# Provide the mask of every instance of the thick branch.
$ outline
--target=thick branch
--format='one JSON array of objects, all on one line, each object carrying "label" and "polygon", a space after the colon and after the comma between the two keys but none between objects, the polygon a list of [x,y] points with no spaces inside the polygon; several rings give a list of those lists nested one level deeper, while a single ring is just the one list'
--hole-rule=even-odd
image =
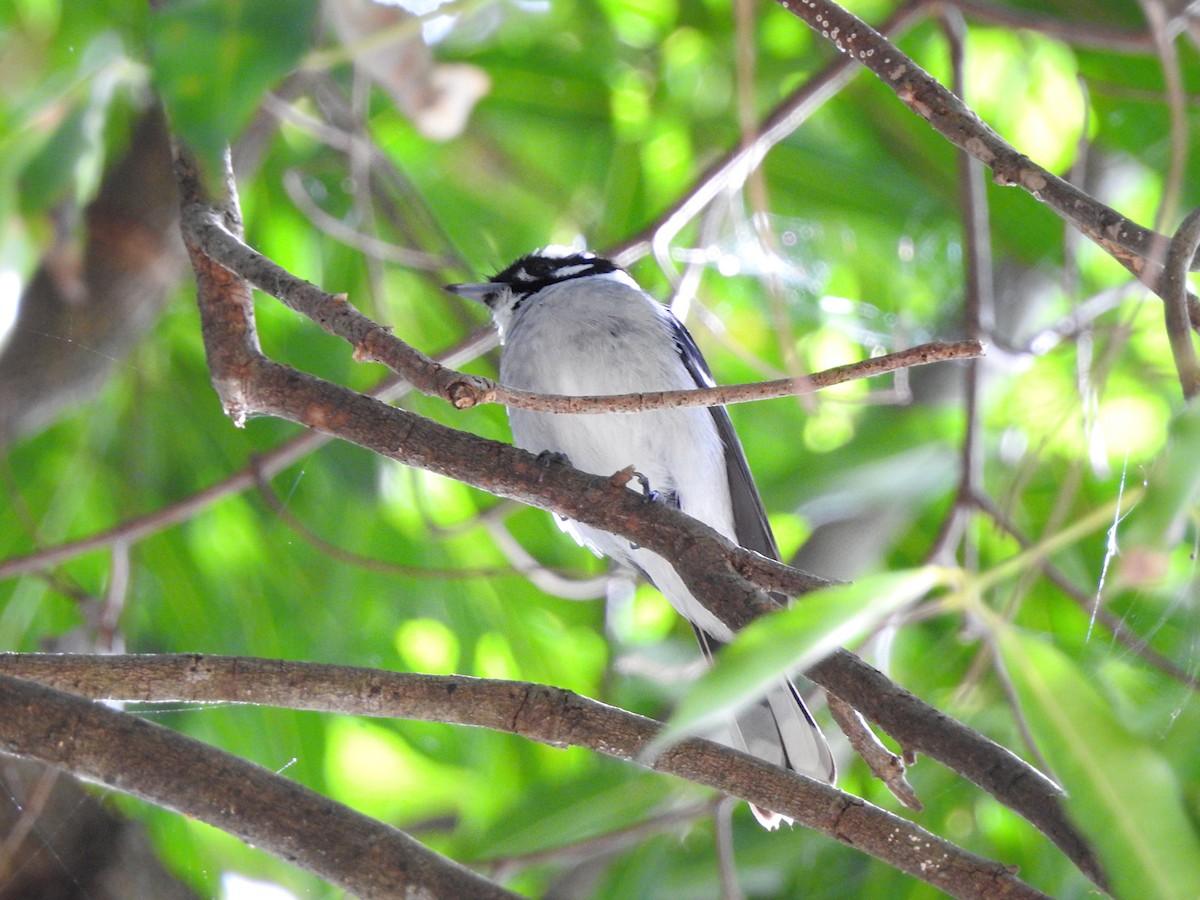
[{"label": "thick branch", "polygon": [[[70,656],[2,654],[0,670],[87,697],[147,702],[241,702],[356,715],[396,717],[477,726],[516,734],[557,747],[581,746],[630,762],[644,764],[645,752],[661,726],[655,721],[546,685],[453,676],[434,676],[281,661],[193,655],[165,656]],[[825,784],[796,775],[708,740],[687,740],[655,758],[650,767],[777,810],[958,897],[1043,897],[1003,866],[978,857],[894,815]],[[5,695],[0,688],[0,734],[20,727],[3,720]],[[127,737],[137,740],[139,727],[164,731],[135,719]],[[0,676],[0,686],[14,681]]]},{"label": "thick branch", "polygon": [[516,896],[463,867],[431,851],[398,830],[360,814],[254,764],[134,716],[31,682],[0,674],[0,748],[84,775],[121,791],[209,823],[364,898],[430,897],[449,898],[506,898]]},{"label": "thick branch", "polygon": [[808,678],[840,697],[895,738],[908,753],[921,753],[960,773],[1032,823],[1067,855],[1093,882],[1103,887],[1106,883],[1100,863],[1083,837],[1067,818],[1061,804],[1062,790],[1037,770],[1005,748],[911,694],[849,651],[841,650],[806,671]]}]

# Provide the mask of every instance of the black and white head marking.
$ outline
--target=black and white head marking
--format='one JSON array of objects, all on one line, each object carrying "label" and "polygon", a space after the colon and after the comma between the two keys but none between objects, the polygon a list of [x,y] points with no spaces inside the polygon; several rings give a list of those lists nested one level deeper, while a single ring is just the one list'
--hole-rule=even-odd
[{"label": "black and white head marking", "polygon": [[567,247],[553,245],[521,257],[483,283],[447,285],[447,290],[488,306],[502,331],[525,301],[542,290],[564,282],[595,276],[620,280],[633,287],[637,286],[624,271],[610,260],[590,252]]},{"label": "black and white head marking", "polygon": [[573,279],[616,272],[620,269],[615,263],[588,251],[578,251],[568,248],[551,246],[522,257],[491,278],[491,282],[508,286],[514,294],[529,295],[553,284]]}]

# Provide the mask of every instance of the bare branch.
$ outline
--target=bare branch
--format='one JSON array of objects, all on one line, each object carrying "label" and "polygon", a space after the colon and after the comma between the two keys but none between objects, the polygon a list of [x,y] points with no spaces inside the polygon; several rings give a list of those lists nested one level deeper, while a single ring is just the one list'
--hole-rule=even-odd
[{"label": "bare branch", "polygon": [[1174,220],[1184,185],[1187,164],[1189,127],[1187,119],[1188,101],[1174,41],[1178,26],[1173,22],[1166,3],[1161,0],[1140,0],[1139,4],[1146,18],[1162,68],[1166,92],[1166,104],[1169,115],[1169,127],[1171,151],[1168,169],[1165,175],[1162,198],[1155,216],[1155,228],[1162,228]]},{"label": "bare branch", "polygon": [[300,172],[293,168],[284,173],[282,183],[290,199],[312,223],[325,233],[375,259],[411,268],[434,271],[451,266],[453,261],[423,251],[396,245],[356,230],[320,207],[307,192]]},{"label": "bare branch", "polygon": [[[1133,633],[1121,618],[1102,608],[1097,608],[1098,601],[1094,593],[1073,583],[1064,572],[1048,560],[1042,560],[1039,565],[1049,580],[1069,597],[1090,617],[1101,623],[1119,643],[1145,662],[1194,691],[1200,691],[1200,678],[1186,671],[1149,645],[1148,640]],[[1030,550],[1035,543],[1020,530],[987,494],[977,494],[970,499],[980,510],[1015,540],[1022,551]]]},{"label": "bare branch", "polygon": [[199,819],[302,867],[363,898],[444,897],[510,898],[516,896],[456,863],[429,850],[399,830],[358,813],[257,765],[129,714],[26,680],[0,675],[0,748],[93,778],[110,787]]},{"label": "bare branch", "polygon": [[[613,250],[614,258],[624,266],[645,255],[651,244],[660,266],[667,274],[672,272],[668,248],[680,231],[721,193],[738,190],[770,150],[794,131],[814,112],[846,85],[857,72],[852,59],[842,58],[830,63],[785,98],[756,130],[755,138],[748,146],[740,146],[712,165],[696,182],[695,186],[657,221]],[[908,0],[880,27],[883,33],[897,37],[926,15],[931,3],[927,0]]]},{"label": "bare branch", "polygon": [[[117,542],[135,543],[151,535],[191,519],[204,509],[223,498],[253,488],[259,479],[270,477],[329,442],[334,436],[316,431],[307,431],[271,450],[257,456],[253,464],[196,493],[149,513],[129,519],[112,527],[89,536],[0,561],[0,580],[50,568],[87,553],[108,548]],[[437,358],[441,364],[452,367],[464,364],[495,345],[495,333],[488,328],[476,332]],[[368,394],[381,400],[395,400],[411,390],[411,384],[391,375]]]},{"label": "bare branch", "polygon": [[1184,397],[1190,399],[1200,392],[1200,366],[1197,361],[1188,315],[1187,272],[1190,261],[1200,246],[1200,207],[1188,215],[1180,226],[1167,251],[1163,283],[1164,291],[1166,328],[1176,368]]},{"label": "bare branch", "polygon": [[711,388],[649,392],[620,395],[594,395],[570,396],[537,394],[497,384],[494,391],[495,401],[513,407],[544,412],[587,414],[610,412],[637,412],[655,409],[726,405],[805,394],[860,378],[870,377],[910,367],[948,361],[976,358],[984,354],[984,346],[976,339],[956,342],[932,342],[859,362],[842,365],[809,375],[746,384],[722,385]]},{"label": "bare branch", "polygon": [[1031,822],[1056,845],[1097,885],[1106,885],[1102,869],[1092,849],[1067,818],[1061,804],[1062,789],[1010,751],[925,703],[848,651],[841,650],[808,670],[805,675],[841,698],[893,736],[909,754],[922,753],[959,772]]},{"label": "bare branch", "polygon": [[664,811],[630,825],[566,844],[520,854],[474,860],[472,864],[490,871],[497,880],[503,880],[513,873],[532,866],[559,863],[590,863],[601,857],[610,856],[643,843],[648,837],[670,830],[686,831],[692,828],[696,821],[713,813],[718,803],[735,803],[724,796]]},{"label": "bare branch", "polygon": [[[203,205],[193,203],[184,205],[181,224],[188,247],[203,247],[206,268],[217,263],[226,273],[226,280],[234,273],[276,298],[295,311],[311,319],[329,333],[344,339],[354,347],[356,360],[382,362],[424,394],[444,398],[461,409],[492,399],[491,381],[479,376],[467,375],[446,367],[394,337],[388,330],[372,321],[347,302],[345,295],[333,295],[286,271],[245,244],[220,221],[218,216]],[[229,291],[233,287],[218,280],[213,282]]]},{"label": "bare branch", "polygon": [[1024,9],[988,0],[954,0],[954,4],[969,18],[1008,28],[1032,30],[1070,44],[1127,53],[1144,54],[1154,51],[1154,38],[1141,31],[1133,31],[1102,25],[1078,18],[1066,19],[1030,9]]},{"label": "bare branch", "polygon": [[184,228],[193,241],[203,246],[222,266],[244,278],[355,347],[356,359],[382,362],[425,394],[443,398],[461,410],[485,402],[538,411],[572,413],[634,412],[654,409],[720,405],[807,393],[857,378],[878,375],[904,367],[976,357],[984,352],[978,341],[936,342],[810,375],[762,383],[722,386],[707,389],[654,392],[609,396],[565,396],[538,394],[498,385],[489,379],[456,371],[434,360],[399,339],[355,309],[343,295],[333,295],[289,273],[240,241],[219,223],[214,216],[197,207],[184,212]]},{"label": "bare branch", "polygon": [[[244,702],[306,710],[448,722],[514,733],[555,747],[580,746],[645,766],[645,752],[661,726],[657,722],[562,690],[537,684],[453,676],[434,676],[282,661],[194,655],[160,656],[67,656],[32,654],[1,654],[0,670],[88,697],[157,702]],[[958,897],[1044,897],[1004,866],[979,858],[913,824],[851,795],[707,740],[691,738],[657,756],[650,767],[777,810]],[[3,746],[69,765],[83,729],[121,728],[121,737],[97,749],[106,782],[153,800],[147,791],[178,793],[180,772],[196,772],[201,778],[220,777],[213,763],[197,760],[198,770],[169,761],[167,784],[128,775],[143,769],[143,756],[166,751],[169,736],[191,745],[197,742],[93,704],[70,703],[72,716],[56,727],[34,727],[35,709],[16,722],[7,715],[23,693],[38,703],[60,702],[49,689],[0,675],[0,740]],[[212,810],[199,798],[204,815],[223,819],[219,827],[232,831],[239,823],[228,811],[261,804],[267,818],[287,819],[298,840],[324,839],[353,820],[348,810],[335,825],[326,812],[319,825],[305,819],[303,828],[287,814],[310,793],[292,784],[297,800],[268,785],[271,801],[263,803],[244,786],[236,788],[223,782],[220,796],[240,798]],[[266,822],[232,832],[256,841]],[[271,776],[267,771],[238,762],[257,776]],[[79,723],[81,731],[61,731],[71,720]],[[459,874],[434,868],[431,873],[440,878]],[[361,829],[350,839],[366,842]],[[467,892],[449,896],[494,896]],[[39,737],[22,738],[24,728]],[[213,749],[214,760],[227,756]]]},{"label": "bare branch", "polygon": [[[909,109],[932,126],[939,134],[989,167],[997,184],[1020,186],[1082,232],[1157,293],[1163,291],[1161,259],[1168,238],[1131,221],[1018,152],[961,101],[877,31],[830,0],[776,0],[852,59],[859,61],[889,87]],[[1194,326],[1200,311],[1192,310]]]},{"label": "bare branch", "polygon": [[923,807],[913,788],[907,783],[904,760],[885,747],[870,729],[867,723],[860,713],[836,695],[828,694],[828,707],[834,719],[849,741],[852,748],[865,762],[873,775],[887,786],[895,798],[905,806],[916,811],[921,811]]}]

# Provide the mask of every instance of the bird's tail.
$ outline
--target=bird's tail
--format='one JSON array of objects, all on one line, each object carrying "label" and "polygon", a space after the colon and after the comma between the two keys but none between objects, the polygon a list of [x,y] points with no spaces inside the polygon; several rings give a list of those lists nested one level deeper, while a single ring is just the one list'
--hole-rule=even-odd
[{"label": "bird's tail", "polygon": [[[795,685],[786,678],[782,678],[769,690],[764,698],[741,712],[726,727],[727,738],[717,736],[721,742],[769,762],[795,771],[809,777],[832,784],[836,778],[836,766],[825,738],[803,702]],[[752,805],[753,814],[764,827],[773,830],[786,820],[791,825],[791,819]],[[710,661],[722,643],[697,628],[696,635],[706,658]]]}]

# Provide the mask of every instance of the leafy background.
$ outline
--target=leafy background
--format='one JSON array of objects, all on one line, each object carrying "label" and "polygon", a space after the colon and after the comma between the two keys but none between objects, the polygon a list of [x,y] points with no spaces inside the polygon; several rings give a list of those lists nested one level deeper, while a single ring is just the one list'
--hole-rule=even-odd
[{"label": "leafy background", "polygon": [[[1,311],[11,310],[66,210],[88,201],[152,87],[160,91],[178,130],[211,159],[228,138],[254,150],[239,182],[250,243],[295,273],[350,299],[417,348],[439,352],[484,323],[438,285],[488,274],[532,247],[584,237],[595,248],[621,246],[674,206],[709,164],[742,140],[741,118],[761,118],[835,53],[780,6],[749,3],[741,57],[734,10],[726,3],[455,2],[431,14],[455,17],[435,56],[478,66],[492,83],[459,137],[427,140],[382,90],[365,88],[312,3],[173,2],[159,15],[134,4],[17,0],[0,12]],[[746,404],[732,411],[784,551],[823,574],[847,578],[935,561],[962,564],[968,587],[915,606],[863,650],[901,684],[1025,756],[1024,721],[1104,856],[1119,894],[1196,895],[1200,774],[1194,509],[1186,492],[1171,498],[1184,527],[1150,544],[1165,573],[1142,583],[1122,575],[1114,502],[1157,474],[1181,401],[1157,301],[1029,195],[988,185],[997,306],[981,383],[981,482],[999,515],[962,514],[956,502],[966,427],[963,368],[945,366],[893,382],[850,385],[815,398]],[[30,651],[93,635],[85,616],[108,591],[117,559],[130,560],[118,629],[129,651],[239,654],[548,682],[651,715],[665,716],[691,673],[692,636],[653,590],[617,581],[610,601],[572,602],[533,586],[495,540],[496,522],[562,578],[594,578],[605,570],[535,510],[517,508],[429,473],[403,470],[354,447],[330,444],[274,476],[268,489],[237,492],[144,539],[0,583],[0,648]],[[963,237],[953,149],[862,73],[768,155],[755,186],[717,199],[712,214],[673,241],[676,262],[704,261],[692,328],[722,382],[817,369],[937,337],[963,331]],[[402,828],[442,852],[499,873],[514,890],[619,897],[705,897],[720,893],[711,810],[700,790],[586,753],[536,746],[513,737],[434,724],[372,721],[236,707],[145,711],[156,720],[242,755]],[[1110,0],[1026,5],[1062,26],[1056,37],[1010,25],[1019,4],[969,3],[965,69],[968,104],[1022,151],[1146,226],[1198,204],[1193,155],[1176,185],[1166,179],[1172,154],[1191,149],[1200,72],[1190,31],[1177,40],[1186,111],[1173,140],[1165,77],[1138,5]],[[7,447],[0,470],[0,560],[103,531],[223,481],[298,432],[270,419],[232,427],[208,382],[192,291],[184,279],[150,332],[90,399]],[[805,829],[765,834],[741,806],[733,815],[739,888],[749,896],[930,896],[935,891]],[[1088,896],[1092,889],[1035,830],[956,777],[925,761],[912,770],[926,828],[1007,864],[1054,897]],[[203,895],[220,895],[225,872],[276,883],[303,897],[332,896],[329,887],[196,822],[115,795],[110,802],[148,823],[163,857]],[[311,131],[260,114],[268,89],[315,117],[324,110],[289,74],[299,69],[356,101],[361,126],[400,176],[386,192]],[[267,352],[290,364],[365,390],[384,373],[267,298],[257,308]],[[324,232],[287,189],[289,177],[324,211],[349,226],[445,259],[429,270],[380,263]],[[945,31],[927,17],[899,45],[946,84],[952,75]],[[458,411],[412,396],[404,404],[456,427],[506,439],[503,410]],[[891,809],[895,804],[857,765],[843,765],[842,787]],[[631,267],[644,286],[666,299],[670,283],[648,255]],[[1181,425],[1170,458],[1185,477],[1199,448]],[[1099,27],[1144,36],[1138,49],[1085,40]],[[1053,548],[1049,565],[1022,550],[1004,523]],[[335,558],[295,523],[324,540],[383,567]],[[853,11],[879,23],[892,4],[863,1]],[[1087,608],[1099,594],[1123,641]],[[1147,650],[1170,662],[1176,675],[1146,661]]]}]

